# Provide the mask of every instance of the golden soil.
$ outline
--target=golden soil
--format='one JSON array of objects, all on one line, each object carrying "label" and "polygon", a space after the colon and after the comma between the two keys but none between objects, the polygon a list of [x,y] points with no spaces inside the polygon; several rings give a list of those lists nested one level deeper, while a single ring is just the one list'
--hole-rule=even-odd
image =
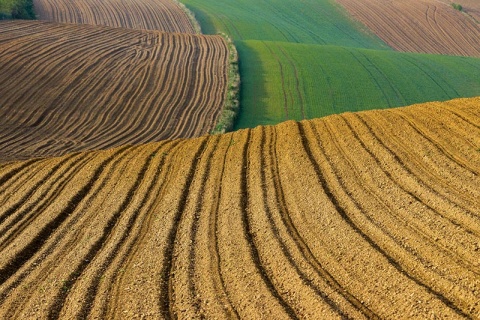
[{"label": "golden soil", "polygon": [[8,163],[0,166],[0,318],[36,319],[41,318],[233,318],[316,318],[393,319],[480,318],[480,97],[387,110],[342,114],[311,121],[293,122],[220,135],[123,147],[110,150],[68,154],[61,157]]},{"label": "golden soil", "polygon": [[480,22],[474,18],[479,13],[480,5],[477,0],[464,0],[465,4],[476,2],[476,5],[465,5],[470,14],[456,10],[451,6],[451,2],[446,0],[392,0],[388,1],[378,0],[336,0],[356,19],[365,25],[390,46],[398,51],[470,56],[480,57]]},{"label": "golden soil", "polygon": [[228,45],[222,37],[172,33],[83,25],[62,24],[34,21],[0,21],[0,97],[0,161],[64,154],[68,152],[112,147],[127,144],[142,143],[174,138],[199,136],[213,129],[225,101],[228,66]]}]

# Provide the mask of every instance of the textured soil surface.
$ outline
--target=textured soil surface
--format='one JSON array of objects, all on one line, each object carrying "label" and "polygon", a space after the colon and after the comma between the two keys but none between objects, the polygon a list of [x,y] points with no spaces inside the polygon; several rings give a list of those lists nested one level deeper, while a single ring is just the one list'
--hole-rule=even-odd
[{"label": "textured soil surface", "polygon": [[109,148],[126,144],[142,143],[174,138],[199,136],[210,131],[215,125],[225,101],[228,67],[228,45],[221,36],[208,36],[83,25],[63,24],[33,21],[0,22],[0,97],[0,161],[64,154],[73,151]]},{"label": "textured soil surface", "polygon": [[461,12],[453,8],[450,1],[426,0],[393,0],[389,1],[375,0],[335,0],[345,7],[352,16],[364,24],[394,49],[401,51],[431,53],[480,57],[480,25],[478,20],[479,16],[480,3],[475,0],[464,0],[466,12]]},{"label": "textured soil surface", "polygon": [[192,33],[197,33],[190,19],[176,1],[168,0],[103,0],[99,1],[95,0],[34,0],[35,9],[39,19],[64,23],[88,24],[95,25],[103,25],[113,27],[122,27],[132,29],[140,29],[155,30],[167,32]]},{"label": "textured soil surface", "polygon": [[54,158],[12,162],[0,166],[0,318],[36,319],[41,318],[212,318],[317,318],[391,319],[480,318],[480,98],[417,105],[404,108],[337,115],[310,121],[294,122],[219,135],[72,154]]}]

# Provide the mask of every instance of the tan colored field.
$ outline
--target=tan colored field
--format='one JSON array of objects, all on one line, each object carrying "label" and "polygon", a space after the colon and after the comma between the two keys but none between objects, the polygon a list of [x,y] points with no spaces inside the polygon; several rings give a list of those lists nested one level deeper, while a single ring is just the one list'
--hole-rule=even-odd
[{"label": "tan colored field", "polygon": [[479,25],[480,21],[480,2],[477,0],[456,0],[452,1],[448,0],[440,0],[449,5],[451,5],[451,3],[461,4],[463,8],[463,12],[472,17]]},{"label": "tan colored field", "polygon": [[4,164],[0,169],[0,318],[155,318],[301,318],[380,318],[385,319],[480,318],[480,97],[379,111],[341,114],[311,121],[287,122],[274,127],[261,127],[227,134],[67,155],[62,157]]},{"label": "tan colored field", "polygon": [[74,151],[103,148],[183,137],[199,136],[210,131],[215,125],[225,101],[228,66],[228,47],[223,37],[133,30],[83,25],[58,24],[43,22],[11,21],[0,23],[0,97],[0,159],[4,161],[34,157],[65,154]]},{"label": "tan colored field", "polygon": [[431,53],[480,57],[480,25],[472,16],[454,9],[450,1],[426,0],[392,0],[388,1],[376,0],[335,0],[345,7],[352,16],[364,24],[394,49],[401,51]]},{"label": "tan colored field", "polygon": [[100,1],[94,0],[34,0],[35,10],[41,20],[45,20],[64,23],[90,24],[95,25],[103,25],[113,27],[121,27],[133,29],[140,29],[155,30],[167,32],[190,33],[196,33],[195,28],[189,18],[176,1],[170,0],[104,0]]}]

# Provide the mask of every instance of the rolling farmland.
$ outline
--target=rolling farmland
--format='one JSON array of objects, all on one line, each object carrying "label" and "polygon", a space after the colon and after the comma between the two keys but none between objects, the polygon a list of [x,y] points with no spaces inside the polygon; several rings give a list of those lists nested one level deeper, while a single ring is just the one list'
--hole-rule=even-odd
[{"label": "rolling farmland", "polygon": [[197,136],[209,132],[214,126],[223,106],[226,94],[228,49],[225,40],[220,36],[166,33],[84,25],[59,24],[44,22],[11,21],[0,23],[0,67],[2,74],[0,81],[0,157],[1,161],[62,154],[75,151],[149,142],[172,138]]},{"label": "rolling farmland", "polygon": [[283,318],[458,318],[479,318],[480,204],[480,98],[430,103],[403,108],[336,115],[318,119],[243,130],[227,134],[70,154],[60,157],[8,163],[0,166],[0,318],[143,318],[161,317],[256,318],[262,315]]},{"label": "rolling farmland", "polygon": [[177,2],[170,0],[131,0],[127,1],[117,0],[104,0],[100,1],[92,0],[78,0],[74,1],[62,0],[34,0],[35,8],[39,19],[63,23],[69,23],[99,25],[103,25],[113,27],[120,27],[132,29],[141,29],[183,33],[196,33],[195,27]]},{"label": "rolling farmland", "polygon": [[[478,23],[480,20],[480,3],[476,0],[458,0],[454,2],[461,5],[462,5],[462,11],[468,15]],[[452,2],[449,0],[444,0],[442,1],[448,4],[451,5]]]},{"label": "rolling farmland", "polygon": [[242,109],[235,128],[247,128],[259,125],[270,125],[291,119],[295,120],[310,119],[343,112],[403,106],[415,103],[480,95],[480,58],[471,58],[395,52],[383,50],[373,50],[334,46],[297,44],[291,43],[267,41],[242,41],[238,43],[239,55],[243,58],[241,66],[243,94],[242,99]]},{"label": "rolling farmland", "polygon": [[[183,0],[185,4],[195,13],[206,33],[215,33],[220,30],[229,33],[236,41],[240,59],[240,71],[242,78],[241,109],[236,128],[252,128],[258,125],[275,124],[287,120],[310,119],[340,112],[404,106],[409,104],[480,95],[479,67],[480,60],[445,57],[430,55],[402,55],[395,52],[382,41],[372,35],[368,28],[348,16],[343,7],[329,0],[285,1],[281,2],[268,0],[260,2],[249,0],[216,2],[209,0]],[[464,46],[469,54],[478,47],[478,33],[475,38],[468,18],[462,19],[452,28],[452,37],[459,29],[466,28],[465,34],[444,45],[452,50],[459,50],[458,46]],[[432,46],[443,39],[438,32],[424,34],[424,42]],[[436,18],[439,26],[450,26],[459,13],[453,11],[453,18],[440,15]],[[439,2],[437,6],[452,8]],[[395,24],[396,15],[389,20]],[[404,28],[392,29],[400,33]],[[389,8],[395,2],[389,1]]]},{"label": "rolling farmland", "polygon": [[450,1],[443,3],[437,0],[400,0],[388,1],[366,0],[335,0],[346,8],[353,16],[363,23],[389,45],[399,51],[431,53],[453,55],[473,56],[480,57],[480,44],[478,40],[480,36],[480,25],[474,18],[453,8]]},{"label": "rolling farmland", "polygon": [[360,30],[361,24],[350,19],[341,7],[328,0],[278,1],[230,0],[223,1],[201,0],[182,0],[195,14],[205,33],[214,34],[220,31],[227,32],[234,40],[264,40],[300,43],[329,44],[376,49],[390,49],[381,40],[372,33],[365,30]]}]

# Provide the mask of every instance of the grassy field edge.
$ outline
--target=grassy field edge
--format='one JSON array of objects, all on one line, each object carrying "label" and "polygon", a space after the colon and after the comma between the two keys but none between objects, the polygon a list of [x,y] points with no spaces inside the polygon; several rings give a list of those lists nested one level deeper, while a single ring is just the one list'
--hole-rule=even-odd
[{"label": "grassy field edge", "polygon": [[218,33],[227,41],[229,53],[228,60],[228,75],[226,97],[224,106],[221,114],[215,127],[211,133],[216,134],[224,133],[233,130],[235,121],[238,115],[240,108],[240,101],[239,96],[241,83],[238,62],[239,64],[238,52],[231,38],[226,33]]}]

